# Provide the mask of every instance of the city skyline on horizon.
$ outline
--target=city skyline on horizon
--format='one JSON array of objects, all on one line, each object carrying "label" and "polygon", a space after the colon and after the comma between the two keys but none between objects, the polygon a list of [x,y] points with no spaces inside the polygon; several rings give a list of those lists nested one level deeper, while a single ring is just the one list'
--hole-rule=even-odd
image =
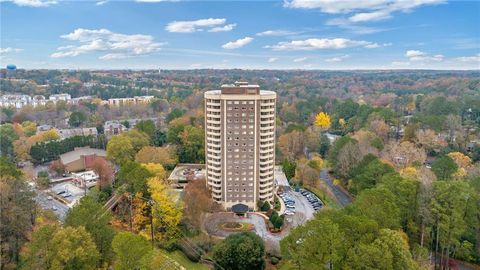
[{"label": "city skyline on horizon", "polygon": [[[450,70],[480,70],[480,28],[477,17],[480,9],[480,3],[471,1],[422,0],[416,1],[381,0],[368,2],[360,1],[333,2],[324,0],[311,1],[299,0],[250,2],[198,1],[161,1],[157,0],[117,1],[97,1],[1,0],[1,33],[0,62],[2,69],[8,64],[15,64],[18,68],[33,69],[85,69],[96,70],[115,69],[120,70],[179,69],[260,69],[283,70],[356,70],[421,69]],[[289,21],[283,18],[296,18]]]}]

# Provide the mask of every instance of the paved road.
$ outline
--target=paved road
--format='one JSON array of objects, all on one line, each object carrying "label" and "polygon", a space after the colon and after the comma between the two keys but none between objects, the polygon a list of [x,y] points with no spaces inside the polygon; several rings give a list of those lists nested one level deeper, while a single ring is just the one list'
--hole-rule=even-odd
[{"label": "paved road", "polygon": [[49,200],[49,198],[48,200],[49,195],[42,191],[37,189],[35,189],[36,197],[36,201],[40,207],[41,207],[46,210],[52,210],[58,217],[61,221],[63,221],[69,209],[69,207],[53,198]]},{"label": "paved road", "polygon": [[328,169],[322,169],[320,175],[321,180],[325,182],[332,192],[341,206],[344,207],[352,202],[351,198],[344,190],[333,184],[333,180],[330,176],[328,172]]}]

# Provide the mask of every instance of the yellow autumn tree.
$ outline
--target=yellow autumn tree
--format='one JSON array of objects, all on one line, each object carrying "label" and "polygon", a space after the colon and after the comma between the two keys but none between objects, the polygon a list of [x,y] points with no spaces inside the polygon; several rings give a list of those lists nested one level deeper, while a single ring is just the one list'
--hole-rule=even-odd
[{"label": "yellow autumn tree", "polygon": [[322,129],[327,129],[329,128],[331,124],[331,120],[329,115],[325,112],[321,112],[317,114],[315,118],[315,126],[316,126]]},{"label": "yellow autumn tree", "polygon": [[153,177],[148,180],[148,189],[151,195],[153,202],[152,214],[153,216],[154,239],[164,247],[171,247],[179,236],[179,225],[182,218],[182,211],[183,207],[180,202],[176,202],[171,190],[165,182],[161,181],[155,177]]},{"label": "yellow autumn tree", "polygon": [[471,158],[467,156],[460,152],[450,152],[448,155],[449,157],[453,159],[459,168],[463,168],[465,169],[471,166],[472,162]]},{"label": "yellow autumn tree", "polygon": [[151,173],[155,176],[154,177],[158,179],[159,180],[165,180],[166,176],[166,172],[164,168],[161,164],[155,163],[143,163],[145,164],[140,164]]},{"label": "yellow autumn tree", "polygon": [[416,168],[411,166],[407,166],[409,167],[402,168],[400,171],[400,174],[404,177],[412,179],[416,179],[418,175],[418,172]]}]

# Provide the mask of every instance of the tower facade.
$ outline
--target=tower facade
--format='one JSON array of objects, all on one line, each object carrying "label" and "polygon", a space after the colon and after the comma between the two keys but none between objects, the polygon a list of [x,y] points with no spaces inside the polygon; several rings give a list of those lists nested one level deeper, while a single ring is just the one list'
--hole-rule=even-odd
[{"label": "tower facade", "polygon": [[212,192],[213,199],[228,209],[237,204],[244,204],[255,211],[257,200],[273,202],[274,190],[275,140],[276,92],[263,90],[257,85],[251,85],[246,82],[236,82],[231,85],[222,85],[221,90],[212,90],[204,93],[205,109],[205,140],[206,174],[207,185]]}]

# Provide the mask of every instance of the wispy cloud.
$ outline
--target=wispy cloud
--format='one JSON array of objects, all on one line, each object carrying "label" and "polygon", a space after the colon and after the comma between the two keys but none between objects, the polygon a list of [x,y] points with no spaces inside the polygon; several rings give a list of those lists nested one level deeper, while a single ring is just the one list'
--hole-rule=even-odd
[{"label": "wispy cloud", "polygon": [[11,2],[19,6],[32,7],[47,7],[58,3],[58,1],[52,0],[2,0],[2,2]]},{"label": "wispy cloud", "polygon": [[349,55],[342,55],[340,56],[334,57],[326,59],[325,58],[325,62],[331,62],[329,63],[337,62],[341,62],[346,59],[349,58]]},{"label": "wispy cloud", "polygon": [[240,48],[252,42],[253,40],[253,38],[249,37],[244,37],[246,38],[238,39],[239,40],[229,42],[223,45],[222,44],[222,48],[227,49],[235,49]]},{"label": "wispy cloud", "polygon": [[269,48],[278,51],[285,51],[308,50],[331,49],[341,49],[353,47],[376,48],[380,46],[379,44],[367,41],[359,40],[353,40],[342,38],[327,39],[327,38],[320,39],[316,38],[301,40],[295,40],[287,42],[280,42],[275,45],[265,46],[265,48]]},{"label": "wispy cloud", "polygon": [[121,59],[135,56],[146,55],[159,51],[165,43],[160,43],[154,42],[153,37],[149,35],[135,34],[131,35],[116,33],[106,29],[86,29],[78,28],[71,33],[60,36],[64,39],[78,42],[78,45],[71,45],[59,47],[57,52],[50,55],[54,58],[72,57],[84,54],[98,52],[106,53],[98,58],[104,60]]},{"label": "wispy cloud", "polygon": [[99,6],[103,5],[109,2],[107,1],[109,0],[103,0],[105,1],[100,1],[96,2],[96,5]]},{"label": "wispy cloud", "polygon": [[300,32],[295,32],[284,30],[267,30],[262,32],[256,33],[256,36],[282,36],[293,35],[298,33]]},{"label": "wispy cloud", "polygon": [[201,31],[218,32],[222,32],[229,31],[233,30],[236,24],[226,24],[226,18],[209,18],[207,19],[202,19],[190,21],[175,21],[168,23],[165,28],[168,32],[179,33],[191,33]]},{"label": "wispy cloud", "polygon": [[0,48],[0,54],[13,53],[17,53],[23,51],[23,49],[17,48],[8,47],[4,48]]},{"label": "wispy cloud", "polygon": [[268,62],[271,63],[275,62],[279,59],[275,57],[272,57],[268,59]]},{"label": "wispy cloud", "polygon": [[372,1],[348,0],[335,1],[329,0],[284,0],[284,7],[292,8],[313,9],[319,9],[321,12],[331,14],[348,14],[347,20],[353,23],[371,22],[374,21],[384,20],[392,17],[394,12],[409,12],[421,6],[428,5],[432,5],[446,3],[446,0],[417,0],[413,1],[397,0],[370,0]]},{"label": "wispy cloud", "polygon": [[302,58],[297,58],[293,59],[293,62],[298,63],[299,62],[303,62],[307,60],[307,57],[300,57]]},{"label": "wispy cloud", "polygon": [[480,54],[477,54],[473,56],[466,56],[455,58],[459,61],[464,62],[480,62]]}]

